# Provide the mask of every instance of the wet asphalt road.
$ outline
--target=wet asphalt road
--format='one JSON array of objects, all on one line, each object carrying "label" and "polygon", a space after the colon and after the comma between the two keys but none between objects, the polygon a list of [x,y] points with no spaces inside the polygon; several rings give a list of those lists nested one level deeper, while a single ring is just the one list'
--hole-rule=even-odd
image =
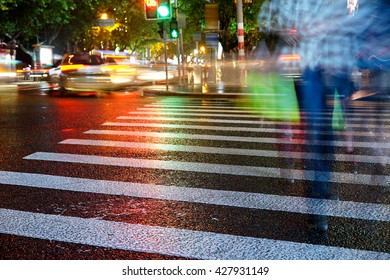
[{"label": "wet asphalt road", "polygon": [[[186,96],[142,96],[137,92],[118,92],[96,96],[66,96],[50,95],[46,87],[41,89],[19,86],[0,89],[0,205],[2,222],[0,238],[0,254],[2,259],[236,259],[339,259],[390,259],[389,170],[378,173],[370,147],[362,144],[354,152],[361,157],[359,164],[341,159],[334,163],[335,179],[332,185],[340,200],[334,202],[328,215],[329,229],[325,234],[314,230],[308,225],[313,215],[306,195],[308,181],[297,172],[305,168],[298,158],[294,167],[295,180],[291,183],[279,169],[286,168],[286,157],[280,155],[277,141],[283,133],[283,126],[246,112],[240,100],[228,98],[205,98]],[[359,143],[369,142],[367,135],[357,135]],[[294,146],[294,151],[301,152],[304,146],[298,141]],[[358,110],[370,109],[371,104],[359,104]],[[342,145],[336,148],[338,154],[346,155]],[[372,175],[378,175],[379,182],[371,181]],[[357,119],[355,132],[360,131]]]}]

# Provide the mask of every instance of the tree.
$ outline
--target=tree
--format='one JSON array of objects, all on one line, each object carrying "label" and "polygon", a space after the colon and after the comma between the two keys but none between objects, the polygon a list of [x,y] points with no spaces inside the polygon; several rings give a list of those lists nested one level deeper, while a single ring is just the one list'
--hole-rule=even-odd
[{"label": "tree", "polygon": [[[212,2],[218,4],[220,26],[219,37],[220,41],[225,52],[236,51],[238,46],[237,27],[237,7],[234,0],[216,0],[212,1],[198,0],[181,0],[179,3],[179,8],[186,14],[192,16],[187,21],[187,26],[185,32],[187,35],[185,41],[190,42],[192,38],[192,34],[196,31],[202,31],[203,27],[202,22],[204,22],[204,7],[206,3]],[[258,20],[258,15],[264,0],[252,0],[252,3],[247,3],[243,4],[245,41],[246,50],[248,51],[252,49],[260,39],[260,34],[258,30],[259,25]]]},{"label": "tree", "polygon": [[52,27],[59,27],[69,22],[71,12],[75,7],[74,1],[62,0],[54,0],[50,1],[42,0],[32,0],[28,1],[20,0],[1,0],[2,15],[0,19],[0,34],[5,34],[12,38],[16,39],[20,42],[25,44],[30,43],[34,38],[38,44],[40,37],[40,33],[44,32]]},{"label": "tree", "polygon": [[16,1],[17,0],[0,0],[0,11],[6,11],[11,7],[15,5]]},{"label": "tree", "polygon": [[[29,47],[37,43],[54,45],[58,53],[65,49],[69,51],[88,51],[94,48],[105,48],[125,50],[132,52],[143,52],[146,48],[151,49],[153,44],[159,43],[158,28],[156,21],[148,21],[144,19],[143,0],[34,0],[0,0],[1,15],[0,20],[0,38],[5,35],[17,39],[19,43]],[[186,14],[186,27],[183,31],[184,50],[188,54],[194,49],[193,33],[202,31],[202,22],[204,22],[204,5],[210,1],[203,0],[178,0],[179,12]],[[220,41],[225,51],[234,51],[237,47],[237,34],[236,5],[233,0],[216,0],[212,2],[219,4],[219,16],[221,29],[219,33]],[[264,0],[252,0],[252,3],[244,4],[245,38],[245,44],[248,51],[259,39],[257,15]],[[101,12],[107,12],[115,21],[115,25],[111,27],[98,27],[96,21]],[[175,50],[175,46],[168,46],[171,51]]]},{"label": "tree", "polygon": [[137,50],[144,49],[148,42],[144,39],[152,39],[158,37],[157,29],[157,25],[154,21],[150,22],[145,20],[144,13],[143,2],[138,0],[130,0],[126,1],[117,0],[113,1],[110,1],[112,6],[116,24],[116,27],[111,32],[111,38],[112,44],[122,50],[126,49],[133,53]]}]

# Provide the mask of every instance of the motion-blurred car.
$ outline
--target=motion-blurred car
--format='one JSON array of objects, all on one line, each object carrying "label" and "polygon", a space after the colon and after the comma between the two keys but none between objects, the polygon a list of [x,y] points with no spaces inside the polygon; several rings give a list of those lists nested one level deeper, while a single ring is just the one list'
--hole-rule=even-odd
[{"label": "motion-blurred car", "polygon": [[81,91],[108,92],[128,87],[136,83],[136,69],[127,65],[120,65],[110,62],[98,55],[80,54],[68,54],[62,61],[58,67],[51,69],[49,73],[50,77],[50,83],[57,84],[61,93],[66,93],[69,91]]},{"label": "motion-blurred car", "polygon": [[11,65],[14,62],[6,58],[9,53],[9,49],[7,48],[7,44],[4,44],[6,43],[0,41],[0,84],[10,83],[11,82],[15,81],[16,77],[16,73],[15,71],[11,71]]},{"label": "motion-blurred car", "polygon": [[1,64],[0,65],[0,83],[7,83],[14,82],[17,76],[15,71],[11,71],[5,66]]}]

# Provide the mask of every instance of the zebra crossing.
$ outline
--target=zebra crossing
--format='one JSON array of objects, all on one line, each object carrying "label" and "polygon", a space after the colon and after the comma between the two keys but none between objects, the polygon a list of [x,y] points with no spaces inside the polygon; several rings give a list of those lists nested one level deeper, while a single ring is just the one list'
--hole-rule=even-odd
[{"label": "zebra crossing", "polygon": [[[377,112],[363,104],[357,104],[355,111],[348,114],[353,129],[355,154],[343,153],[345,131],[338,132],[339,139],[333,143],[337,149],[331,182],[340,194],[340,200],[323,200],[305,197],[305,185],[315,179],[313,170],[305,170],[301,159],[315,159],[316,155],[303,152],[302,130],[294,124],[289,131],[294,138],[284,137],[288,123],[265,119],[246,107],[235,104],[230,100],[181,99],[179,105],[175,99],[166,98],[140,107],[124,116],[104,122],[101,127],[88,129],[78,138],[62,139],[56,151],[35,151],[22,159],[37,166],[53,165],[60,170],[75,170],[77,175],[6,171],[0,171],[0,185],[23,190],[46,192],[55,191],[58,196],[77,194],[78,203],[84,205],[90,196],[101,197],[102,207],[108,206],[105,201],[115,198],[124,202],[110,208],[105,215],[93,215],[93,206],[88,214],[78,215],[77,209],[70,211],[71,206],[77,208],[74,203],[63,206],[62,212],[31,210],[16,207],[0,208],[0,234],[122,250],[194,259],[267,259],[271,260],[316,259],[390,259],[390,217],[389,194],[390,178],[388,173],[372,173],[369,166],[381,163],[388,158],[388,154],[376,155],[372,153],[372,146],[386,151],[390,150],[390,143],[385,141],[372,143],[372,138]],[[325,214],[330,220],[330,229],[325,237],[311,231],[304,223],[313,215]],[[278,151],[280,144],[294,145],[294,151]],[[385,122],[382,137],[388,138],[388,126]],[[354,163],[361,166],[359,172],[353,172],[351,167]],[[286,160],[296,161],[295,166],[286,166]],[[164,209],[167,213],[157,213],[155,209]],[[141,208],[134,211],[134,203]],[[147,217],[147,222],[136,216]]]}]

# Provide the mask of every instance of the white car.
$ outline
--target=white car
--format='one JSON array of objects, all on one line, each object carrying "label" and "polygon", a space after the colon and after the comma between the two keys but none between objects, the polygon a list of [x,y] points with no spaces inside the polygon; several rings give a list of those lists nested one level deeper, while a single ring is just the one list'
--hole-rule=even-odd
[{"label": "white car", "polygon": [[66,93],[70,91],[85,91],[108,92],[114,90],[122,89],[128,86],[136,84],[137,69],[128,65],[123,65],[112,63],[108,63],[105,59],[98,55],[80,54],[69,54],[64,58],[59,66],[50,70],[50,82],[57,84],[61,93]]}]

